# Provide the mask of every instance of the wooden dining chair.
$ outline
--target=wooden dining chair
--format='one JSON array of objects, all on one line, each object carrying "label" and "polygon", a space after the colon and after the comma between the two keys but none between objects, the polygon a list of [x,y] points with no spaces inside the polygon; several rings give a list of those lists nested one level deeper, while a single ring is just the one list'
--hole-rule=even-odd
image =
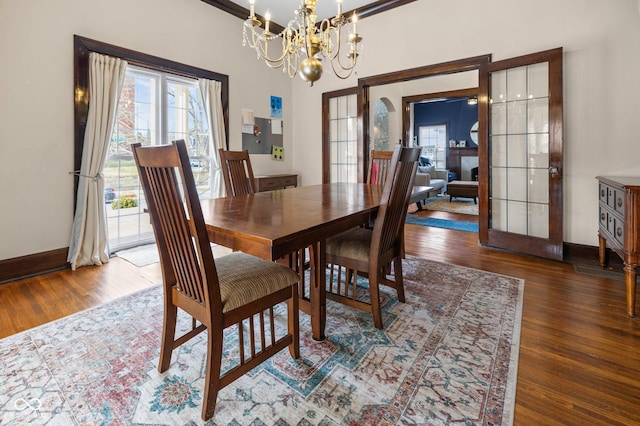
[{"label": "wooden dining chair", "polygon": [[394,151],[386,151],[372,150],[370,153],[368,170],[367,175],[367,183],[372,184],[381,185],[381,186],[385,184],[387,175],[392,157]]},{"label": "wooden dining chair", "polygon": [[[382,284],[395,288],[399,302],[405,301],[402,271],[402,232],[421,148],[403,148],[397,145],[389,162],[387,179],[385,183],[378,213],[372,230],[362,227],[354,228],[327,239],[326,246],[326,259],[331,268],[328,281],[327,298],[367,311],[372,312],[375,328],[383,329],[383,324],[378,286]],[[358,296],[357,275],[368,277],[369,283],[369,303]],[[393,262],[393,276],[387,273],[387,266]]]},{"label": "wooden dining chair", "polygon": [[248,150],[238,151],[226,151],[220,147],[219,152],[221,161],[221,165],[227,196],[232,196],[250,194],[255,193],[255,181]]},{"label": "wooden dining chair", "polygon": [[[389,168],[393,153],[393,151],[389,151],[371,150],[370,152],[366,183],[382,186],[385,184]],[[372,228],[376,217],[378,213],[372,213],[369,218],[368,222],[365,226]]]},{"label": "wooden dining chair", "polygon": [[[160,255],[164,289],[164,320],[158,370],[162,373],[170,367],[172,351],[201,332],[207,329],[207,359],[202,412],[202,419],[206,421],[214,415],[218,391],[287,346],[292,357],[299,358],[299,328],[298,275],[287,267],[238,252],[214,259],[184,140],[178,140],[169,145],[143,147],[139,144],[132,145],[134,155]],[[239,362],[220,376],[223,353],[223,330],[237,324],[239,348]],[[193,317],[191,331],[179,337],[175,336],[178,307]],[[274,306],[282,302],[287,302],[287,330],[276,326]]]}]

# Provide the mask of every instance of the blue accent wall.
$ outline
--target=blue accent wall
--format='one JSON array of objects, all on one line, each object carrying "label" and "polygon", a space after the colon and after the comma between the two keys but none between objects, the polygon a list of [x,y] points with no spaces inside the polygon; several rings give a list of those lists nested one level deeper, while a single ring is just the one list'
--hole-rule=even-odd
[{"label": "blue accent wall", "polygon": [[420,126],[438,125],[444,124],[448,125],[449,134],[447,140],[453,139],[457,142],[461,140],[465,140],[468,146],[474,147],[478,146],[471,140],[470,131],[471,127],[478,119],[478,105],[468,105],[467,98],[460,98],[462,99],[422,103],[414,104],[414,135],[418,135],[418,130]]}]

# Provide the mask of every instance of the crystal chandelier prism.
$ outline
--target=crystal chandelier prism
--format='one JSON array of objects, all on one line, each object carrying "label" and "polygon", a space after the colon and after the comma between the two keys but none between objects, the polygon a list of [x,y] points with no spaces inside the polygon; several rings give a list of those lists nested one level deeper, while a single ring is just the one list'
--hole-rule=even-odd
[{"label": "crystal chandelier prism", "polygon": [[[338,14],[330,20],[325,18],[317,25],[316,0],[304,0],[295,12],[295,16],[279,34],[270,32],[269,13],[265,14],[265,27],[263,31],[258,30],[262,24],[255,16],[255,0],[250,0],[250,15],[243,25],[243,44],[255,49],[259,59],[263,59],[268,66],[275,69],[281,68],[291,77],[299,73],[302,79],[308,82],[311,87],[323,74],[323,61],[330,63],[334,74],[342,79],[348,78],[354,71],[359,55],[362,39],[357,32],[357,15],[353,14],[350,27],[344,26],[349,22],[342,13],[342,0],[337,0]],[[348,49],[341,60],[340,54]]]}]

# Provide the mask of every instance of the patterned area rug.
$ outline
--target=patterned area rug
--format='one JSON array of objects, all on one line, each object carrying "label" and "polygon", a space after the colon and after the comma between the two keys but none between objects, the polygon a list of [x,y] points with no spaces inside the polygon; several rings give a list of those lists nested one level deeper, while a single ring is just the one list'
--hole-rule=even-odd
[{"label": "patterned area rug", "polygon": [[478,215],[478,207],[471,198],[455,198],[451,201],[449,201],[449,196],[436,197],[427,198],[423,205],[423,208],[429,210],[441,211],[474,215]]},{"label": "patterned area rug", "polygon": [[[255,425],[512,424],[523,289],[523,280],[414,258],[405,261],[407,303],[399,303],[391,293],[384,293],[384,332],[373,328],[370,315],[328,300],[327,339],[319,343],[310,338],[309,316],[301,313],[301,358],[293,361],[286,350],[219,392],[215,416],[208,425]],[[199,336],[175,351],[170,369],[162,375],[157,372],[162,315],[162,294],[159,286],[88,311],[0,340],[0,425],[100,425],[112,424],[199,425],[204,374],[205,336]],[[225,336],[225,346],[230,352],[234,346],[233,336]],[[190,320],[183,316],[180,323],[186,327]]]}]

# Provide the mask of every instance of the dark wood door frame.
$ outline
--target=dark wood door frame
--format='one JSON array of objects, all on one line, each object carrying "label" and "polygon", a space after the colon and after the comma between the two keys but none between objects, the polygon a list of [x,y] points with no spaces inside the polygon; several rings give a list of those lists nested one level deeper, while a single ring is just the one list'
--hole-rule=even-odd
[{"label": "dark wood door frame", "polygon": [[441,92],[420,94],[402,97],[402,123],[403,145],[407,145],[410,137],[411,104],[418,103],[432,99],[447,99],[469,97],[478,95],[478,87],[472,88]]},{"label": "dark wood door frame", "polygon": [[375,86],[410,81],[423,78],[477,70],[482,66],[491,62],[491,55],[487,54],[478,56],[410,69],[362,78],[358,80],[357,104],[358,112],[358,171],[359,181],[364,181],[366,174],[366,164],[368,164],[368,155],[369,149],[368,142],[370,138],[369,126],[370,122],[369,116],[370,110],[369,100],[370,94],[370,87]]}]

